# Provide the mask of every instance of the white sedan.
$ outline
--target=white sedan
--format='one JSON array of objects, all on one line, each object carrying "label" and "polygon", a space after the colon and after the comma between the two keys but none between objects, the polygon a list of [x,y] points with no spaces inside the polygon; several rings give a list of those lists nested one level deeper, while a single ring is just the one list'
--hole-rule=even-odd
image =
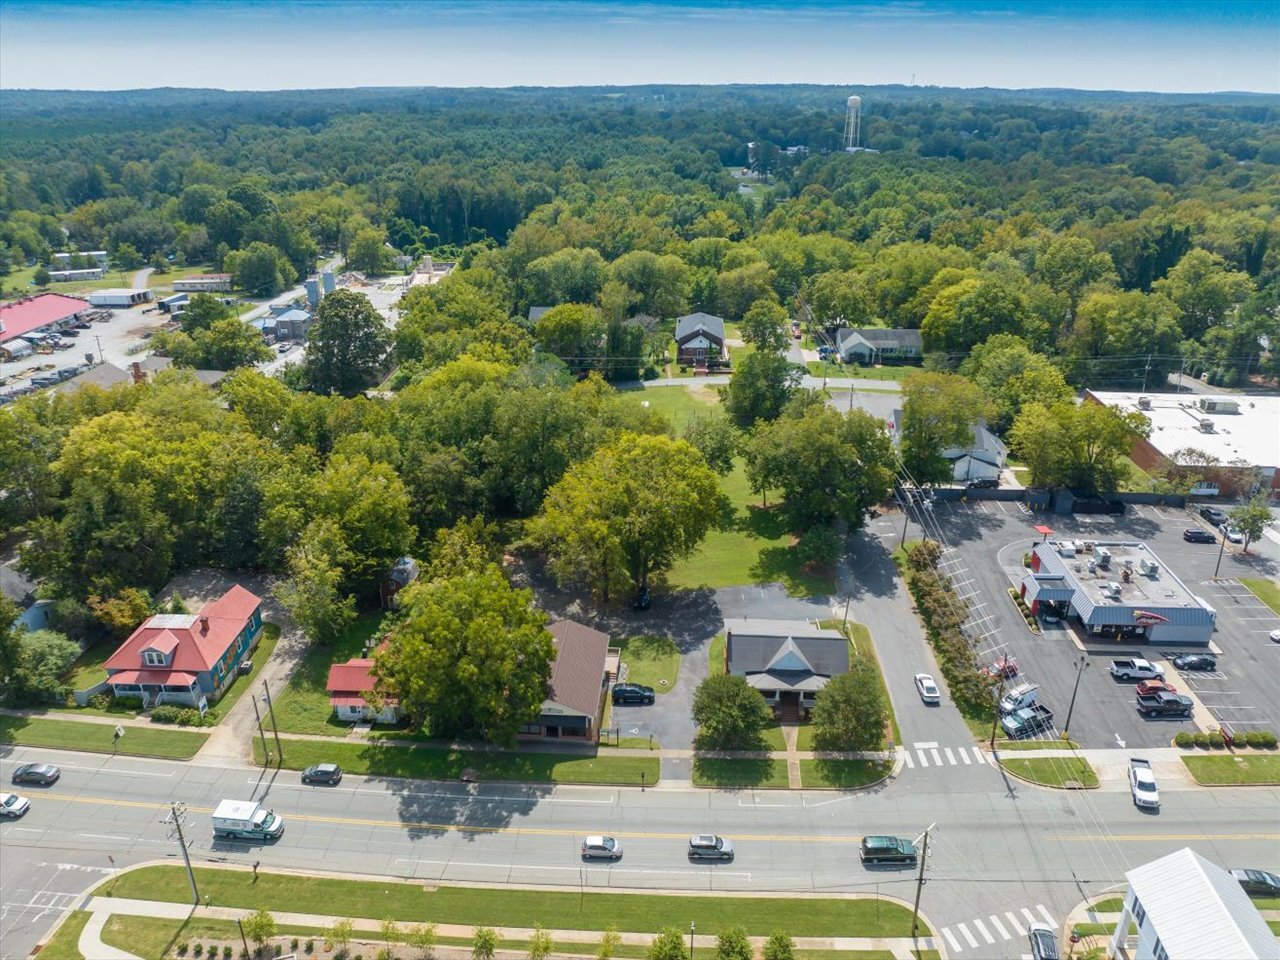
[{"label": "white sedan", "polygon": [[939,689],[931,675],[922,673],[916,674],[914,679],[916,687],[923,702],[928,703],[940,703],[941,698]]},{"label": "white sedan", "polygon": [[1244,539],[1244,533],[1240,530],[1227,524],[1223,524],[1221,528],[1224,537],[1229,541],[1233,543],[1243,543]]},{"label": "white sedan", "polygon": [[26,798],[10,793],[0,794],[0,815],[12,818],[16,818],[26,813],[29,807],[29,802]]},{"label": "white sedan", "polygon": [[1272,630],[1269,634],[1269,639],[1273,642],[1280,643],[1280,629],[1275,629],[1277,630]]}]

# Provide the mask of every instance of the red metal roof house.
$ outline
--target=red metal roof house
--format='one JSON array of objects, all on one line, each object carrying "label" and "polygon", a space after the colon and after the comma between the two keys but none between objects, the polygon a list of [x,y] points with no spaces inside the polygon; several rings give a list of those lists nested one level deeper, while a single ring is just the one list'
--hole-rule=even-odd
[{"label": "red metal roof house", "polygon": [[381,710],[375,710],[365,699],[364,695],[375,690],[376,679],[372,672],[374,662],[370,657],[351,658],[346,663],[332,664],[326,686],[338,720],[345,722],[375,722],[391,724],[397,723],[401,716],[399,707],[394,698],[387,698]]}]

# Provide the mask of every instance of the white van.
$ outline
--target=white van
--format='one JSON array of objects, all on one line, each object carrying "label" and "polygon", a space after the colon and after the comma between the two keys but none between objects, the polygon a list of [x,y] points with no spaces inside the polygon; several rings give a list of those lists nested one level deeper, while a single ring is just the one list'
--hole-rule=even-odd
[{"label": "white van", "polygon": [[1028,707],[1038,702],[1038,685],[1033,683],[1022,683],[1010,689],[1001,700],[999,704],[1000,714],[1006,715]]}]

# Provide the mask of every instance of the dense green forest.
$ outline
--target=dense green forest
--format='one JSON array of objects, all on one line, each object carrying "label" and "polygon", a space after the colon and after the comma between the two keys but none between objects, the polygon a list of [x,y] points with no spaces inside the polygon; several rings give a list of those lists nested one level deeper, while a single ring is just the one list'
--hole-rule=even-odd
[{"label": "dense green forest", "polygon": [[[787,491],[783,508],[802,550],[829,556],[831,523],[857,523],[889,486],[893,456],[878,426],[813,405],[796,387],[769,331],[794,315],[816,332],[852,325],[920,328],[930,369],[967,378],[996,427],[1010,430],[1028,403],[1060,401],[1082,386],[1121,388],[1181,367],[1227,386],[1276,381],[1280,338],[1280,102],[1274,97],[881,88],[655,86],[617,89],[369,90],[251,94],[182,90],[101,93],[4,91],[0,122],[0,273],[50,261],[54,252],[106,248],[120,267],[152,261],[226,268],[247,292],[273,294],[335,250],[355,269],[385,273],[391,250],[459,262],[449,279],[406,296],[389,340],[353,294],[320,316],[305,365],[274,379],[239,369],[216,396],[176,373],[146,387],[21,398],[0,415],[0,522],[25,534],[24,564],[63,605],[62,625],[130,619],[136,589],[156,590],[176,571],[200,564],[286,571],[322,634],[343,617],[341,596],[367,595],[378,572],[403,552],[490,557],[497,542],[542,550],[556,573],[600,592],[643,586],[696,545],[659,532],[698,527],[671,502],[645,503],[642,488],[612,509],[651,512],[652,538],[641,543],[600,512],[607,477],[662,463],[671,489],[707,490],[707,468],[724,474],[743,455],[755,487]],[[607,382],[652,377],[676,316],[697,309],[739,324],[758,352],[736,367],[724,410],[684,430],[689,450],[662,415],[625,402]],[[840,151],[845,97],[863,95],[863,153]],[[859,481],[823,500],[811,481],[851,465]],[[394,369],[390,400],[361,394]],[[792,450],[827,458],[797,466]],[[529,324],[530,306],[558,307]],[[358,339],[361,357],[338,352]]]}]

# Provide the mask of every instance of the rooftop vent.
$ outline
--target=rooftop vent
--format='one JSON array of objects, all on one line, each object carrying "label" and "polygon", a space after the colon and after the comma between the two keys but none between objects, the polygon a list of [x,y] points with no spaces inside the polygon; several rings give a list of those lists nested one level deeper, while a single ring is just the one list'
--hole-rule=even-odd
[{"label": "rooftop vent", "polygon": [[1139,410],[1150,410],[1152,407],[1152,403],[1150,397],[1140,396],[1137,400],[1137,405]]}]

